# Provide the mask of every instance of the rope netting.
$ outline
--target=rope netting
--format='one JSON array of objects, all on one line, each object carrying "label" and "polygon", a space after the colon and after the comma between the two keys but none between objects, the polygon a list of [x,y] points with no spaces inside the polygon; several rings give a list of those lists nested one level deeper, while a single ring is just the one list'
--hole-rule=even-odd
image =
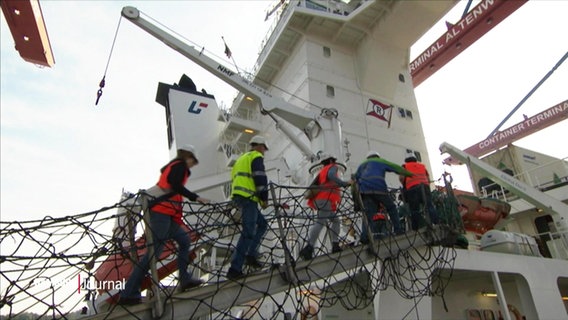
[{"label": "rope netting", "polygon": [[[175,308],[173,301],[192,301],[196,307],[191,319],[203,316],[199,310],[207,309],[207,319],[239,319],[244,318],[271,319],[315,315],[320,308],[341,304],[347,311],[369,307],[378,291],[393,288],[405,299],[416,299],[426,296],[442,296],[449,279],[445,270],[452,270],[456,253],[451,244],[439,245],[444,241],[433,232],[424,239],[424,233],[410,232],[395,237],[391,232],[387,213],[384,222],[388,233],[373,237],[369,246],[359,242],[365,216],[355,205],[350,190],[344,190],[336,215],[341,225],[339,236],[340,251],[333,252],[330,238],[331,228],[324,228],[314,246],[313,259],[305,260],[300,257],[300,251],[306,244],[310,228],[316,223],[316,212],[306,205],[301,188],[271,184],[272,205],[262,211],[270,226],[259,248],[261,269],[245,266],[243,279],[228,280],[226,276],[234,249],[240,235],[240,212],[229,202],[205,204],[184,202],[184,217],[192,243],[190,268],[194,277],[204,281],[198,298],[191,295],[193,288],[181,294],[178,288],[176,250],[174,242],[168,242],[158,260],[155,277],[147,276],[142,285],[147,297],[142,301],[148,303],[159,298],[165,308]],[[144,192],[135,194],[125,193],[117,204],[91,212],[62,217],[46,217],[40,220],[28,221],[0,222],[0,294],[0,313],[11,318],[30,312],[37,318],[74,318],[130,308],[115,303],[134,265],[146,251],[145,230],[142,207]],[[434,197],[441,217],[441,226],[446,230],[461,230],[461,220],[451,198],[443,193]],[[400,208],[403,226],[409,219],[402,204]],[[230,297],[222,296],[229,286],[237,293]],[[392,199],[399,199],[393,191]],[[133,311],[131,317],[138,318]]]}]

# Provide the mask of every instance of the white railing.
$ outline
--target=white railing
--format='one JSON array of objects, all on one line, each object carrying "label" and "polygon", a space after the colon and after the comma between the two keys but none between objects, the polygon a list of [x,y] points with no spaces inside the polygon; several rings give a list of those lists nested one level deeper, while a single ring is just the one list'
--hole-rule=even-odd
[{"label": "white railing", "polygon": [[[568,183],[568,164],[567,157],[561,159],[555,160],[514,175],[515,178],[528,184],[540,190],[549,189]],[[509,194],[505,188],[501,187],[498,183],[493,183],[488,185],[484,186],[480,190],[482,197],[488,197],[497,198],[507,202],[518,198],[516,197],[506,199]],[[545,175],[542,174],[543,171],[548,172],[551,174],[555,171],[549,169],[553,166],[558,164],[565,169],[560,173],[565,175],[551,178],[553,180],[541,181]],[[495,190],[495,186],[499,186],[498,190]]]},{"label": "white railing", "polygon": [[[253,68],[251,73],[255,75],[268,52],[269,44],[273,41],[272,36],[279,33],[280,29],[284,27],[284,24],[279,25],[279,23],[282,19],[286,19],[293,11],[295,7],[305,8],[311,10],[320,11],[347,16],[369,0],[352,1],[348,5],[339,0],[292,0],[294,1],[286,0],[276,12],[272,13],[277,15],[277,17],[269,28],[266,35],[261,42],[258,52],[258,58]],[[272,8],[278,4],[279,0],[277,0]]]},{"label": "white railing", "polygon": [[568,260],[568,232],[545,232],[535,235],[540,239],[542,244],[546,246],[551,255],[552,258],[559,259]]}]

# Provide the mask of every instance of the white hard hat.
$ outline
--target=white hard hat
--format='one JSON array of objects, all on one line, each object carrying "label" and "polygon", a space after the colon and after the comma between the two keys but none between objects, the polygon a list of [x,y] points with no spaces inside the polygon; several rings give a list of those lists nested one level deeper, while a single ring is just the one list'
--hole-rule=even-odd
[{"label": "white hard hat", "polygon": [[266,140],[263,136],[257,135],[254,135],[250,141],[250,144],[261,144],[265,146],[266,150],[268,150],[269,149],[267,143],[266,144]]},{"label": "white hard hat", "polygon": [[379,153],[376,151],[369,151],[366,156],[366,158],[375,157],[381,158],[379,157],[381,157]]},{"label": "white hard hat", "polygon": [[321,162],[322,162],[329,159],[337,160],[337,158],[332,154],[323,152],[319,154],[320,163]]},{"label": "white hard hat", "polygon": [[411,151],[407,151],[405,157],[405,161],[409,161],[412,157],[415,161],[417,159],[415,153]]},{"label": "white hard hat", "polygon": [[194,146],[190,144],[186,144],[182,146],[177,150],[181,150],[189,152],[193,154],[194,159],[198,162],[197,155],[196,151]]}]

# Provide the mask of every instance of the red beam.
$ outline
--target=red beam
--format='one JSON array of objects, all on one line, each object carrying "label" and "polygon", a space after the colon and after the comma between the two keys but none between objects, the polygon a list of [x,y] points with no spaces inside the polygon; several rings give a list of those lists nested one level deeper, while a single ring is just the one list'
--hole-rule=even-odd
[{"label": "red beam", "polygon": [[3,12],[15,42],[15,48],[24,60],[39,65],[50,67],[55,63],[43,17],[40,5],[38,0],[3,0],[0,1]]},{"label": "red beam", "polygon": [[[568,100],[565,101],[558,104],[529,118],[525,118],[525,120],[499,132],[490,137],[471,146],[463,151],[475,157],[479,157],[487,154],[522,138],[568,118]],[[443,162],[447,164],[457,164],[460,162],[448,156]]]},{"label": "red beam", "polygon": [[529,0],[484,0],[471,10],[459,21],[455,24],[433,44],[415,59],[409,66],[414,86],[416,87],[440,69],[446,64],[493,28]]}]

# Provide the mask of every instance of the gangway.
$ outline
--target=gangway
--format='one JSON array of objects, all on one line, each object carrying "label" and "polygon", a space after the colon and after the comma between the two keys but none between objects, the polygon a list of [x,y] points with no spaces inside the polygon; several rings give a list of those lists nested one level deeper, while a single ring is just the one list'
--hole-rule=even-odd
[{"label": "gangway", "polygon": [[[185,292],[173,294],[170,300],[161,297],[161,301],[165,300],[164,313],[160,318],[169,319],[192,319],[202,317],[212,313],[212,306],[217,310],[223,310],[268,296],[277,294],[294,288],[300,285],[308,285],[325,277],[339,276],[343,273],[394,255],[407,249],[443,243],[445,239],[450,239],[452,234],[447,227],[435,226],[429,229],[425,228],[418,231],[414,231],[376,243],[373,250],[368,250],[367,246],[359,245],[335,254],[318,256],[311,260],[298,262],[293,266],[295,279],[288,279],[286,270],[287,266],[278,266],[252,274],[240,279],[217,282],[218,278],[212,278],[211,282],[202,287]],[[155,319],[152,313],[153,303],[145,303],[133,306],[112,306],[110,310],[84,319],[121,319],[134,316],[139,319]]]}]

